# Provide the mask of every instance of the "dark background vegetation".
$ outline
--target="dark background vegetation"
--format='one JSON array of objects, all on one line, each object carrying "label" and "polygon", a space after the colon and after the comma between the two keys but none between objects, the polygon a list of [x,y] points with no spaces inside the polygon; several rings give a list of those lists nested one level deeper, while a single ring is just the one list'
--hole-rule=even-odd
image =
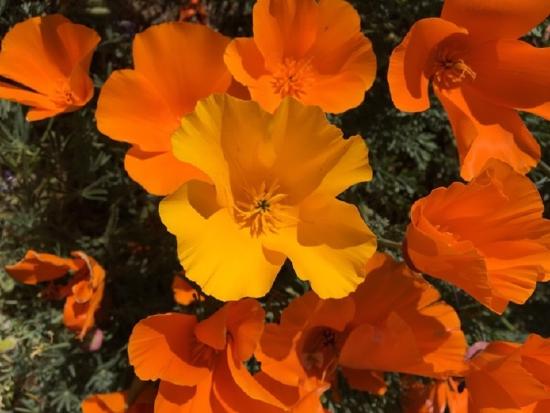
[{"label": "dark background vegetation", "polygon": [[[42,301],[38,296],[40,287],[16,285],[0,268],[0,412],[78,412],[80,401],[89,394],[125,389],[134,378],[127,361],[126,344],[132,326],[142,317],[176,308],[171,295],[170,284],[174,273],[179,270],[175,252],[175,242],[160,223],[157,212],[158,198],[148,195],[127,177],[122,162],[127,146],[109,140],[97,131],[94,118],[95,99],[84,110],[31,124],[24,121],[24,110],[18,105],[0,101],[0,267],[18,261],[28,248],[67,256],[72,250],[83,250],[97,259],[108,271],[105,299],[97,318],[98,327],[106,334],[100,351],[90,352],[86,341],[82,344],[62,325],[62,303]],[[362,16],[364,31],[372,41],[379,61],[378,78],[362,106],[340,117],[330,117],[349,135],[360,133],[369,145],[375,176],[372,182],[352,188],[342,197],[358,205],[369,224],[380,237],[397,242],[402,240],[412,202],[437,187],[459,179],[456,151],[446,117],[436,101],[429,112],[413,115],[399,113],[391,104],[385,77],[389,53],[416,19],[440,14],[440,0],[351,0]],[[177,19],[179,7],[186,5],[186,0],[38,1],[0,0],[0,36],[16,23],[38,14],[61,12],[74,21],[96,28],[103,39],[95,55],[91,70],[96,87],[100,88],[112,70],[131,66],[131,41],[134,35],[152,24]],[[463,293],[444,283],[434,281],[448,303],[458,311],[470,344],[480,340],[507,339],[521,341],[529,331],[550,337],[550,284],[540,284],[534,296],[523,306],[512,305],[502,318],[490,313]],[[206,0],[210,24],[228,36],[251,34],[251,0]],[[344,389],[341,402],[330,402],[335,412],[372,412],[399,411],[399,390],[395,376],[389,375],[390,390],[384,398]],[[287,286],[297,292],[303,291],[304,285],[295,280],[290,266],[285,266],[271,293],[263,300],[274,319],[290,297]],[[543,148],[543,159],[550,160],[550,126],[539,118],[526,118]],[[540,189],[546,205],[550,196],[549,174],[540,167],[530,175]],[[544,25],[533,31],[530,40],[541,46],[548,46]],[[381,248],[399,257],[400,250],[383,243]],[[208,300],[203,311],[210,312],[217,304]]]}]

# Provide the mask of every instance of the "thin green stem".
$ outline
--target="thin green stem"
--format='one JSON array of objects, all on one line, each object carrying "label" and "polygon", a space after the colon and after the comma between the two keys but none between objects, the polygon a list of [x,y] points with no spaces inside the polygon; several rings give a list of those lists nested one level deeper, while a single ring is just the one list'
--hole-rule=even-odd
[{"label": "thin green stem", "polygon": [[381,246],[389,248],[402,249],[402,244],[403,243],[390,240],[380,237],[378,237],[378,244]]},{"label": "thin green stem", "polygon": [[539,163],[539,167],[544,174],[548,177],[550,177],[550,165],[541,160]]}]

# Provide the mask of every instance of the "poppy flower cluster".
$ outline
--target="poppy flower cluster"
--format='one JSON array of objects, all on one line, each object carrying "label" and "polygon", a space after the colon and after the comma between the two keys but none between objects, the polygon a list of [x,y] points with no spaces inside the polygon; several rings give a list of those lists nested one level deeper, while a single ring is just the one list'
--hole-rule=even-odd
[{"label": "poppy flower cluster", "polygon": [[[21,283],[31,285],[48,282],[47,286],[43,289],[41,294],[45,299],[60,300],[65,299],[63,315],[63,321],[66,327],[76,333],[79,339],[83,340],[87,333],[95,325],[95,313],[99,309],[103,297],[105,280],[105,270],[91,257],[80,251],[76,251],[71,254],[73,258],[61,258],[52,254],[40,253],[30,250],[21,261],[15,264],[6,266],[5,270],[12,278]],[[53,282],[65,277],[69,277],[67,282],[57,283]]]},{"label": "poppy flower cluster", "polygon": [[[550,14],[548,0],[490,2],[479,0],[445,0],[441,17],[418,20],[391,55],[388,76],[391,98],[398,109],[415,113],[429,108],[429,83],[446,110],[457,142],[462,177],[467,180],[436,189],[414,203],[404,243],[405,263],[377,252],[377,240],[355,206],[338,198],[350,187],[373,179],[367,146],[361,136],[348,137],[329,121],[325,113],[342,113],[361,104],[376,75],[376,59],[370,42],[361,31],[359,14],[344,0],[257,0],[253,10],[253,37],[230,39],[205,26],[181,21],[156,25],[136,35],[132,47],[134,69],[115,70],[100,89],[96,113],[98,130],[111,139],[131,144],[123,164],[129,176],[151,194],[163,196],[158,213],[167,230],[176,237],[178,258],[184,270],[172,280],[173,299],[189,312],[151,315],[135,324],[128,346],[129,361],[140,380],[158,382],[158,386],[136,398],[124,392],[94,395],[81,404],[85,413],[104,412],[326,412],[320,399],[327,389],[338,390],[340,374],[352,388],[381,395],[386,392],[385,372],[430,378],[430,384],[403,377],[403,404],[407,412],[495,412],[499,410],[540,413],[550,410],[550,341],[531,334],[523,345],[496,341],[469,358],[458,314],[420,274],[428,274],[459,287],[498,315],[511,303],[522,304],[532,295],[538,282],[550,281],[550,221],[543,218],[544,205],[535,185],[524,175],[540,161],[540,148],[517,113],[522,110],[550,119],[550,48],[538,48],[518,39]],[[37,120],[83,107],[94,95],[88,68],[99,38],[94,31],[57,15],[34,18],[15,26],[2,41],[0,74],[14,83],[0,82],[0,97],[32,106],[27,119]],[[65,300],[64,323],[82,339],[92,326],[103,295],[105,272],[94,259],[79,251],[67,259],[29,251],[21,262],[5,268],[13,278],[25,284],[50,283],[42,295]],[[287,260],[300,280],[307,281],[312,290],[298,296],[269,324],[259,299],[271,291],[276,277]],[[199,1],[181,18],[207,16]],[[227,303],[205,310],[207,295]],[[42,73],[47,81],[36,82],[36,73]],[[68,275],[66,284],[55,281]]]}]

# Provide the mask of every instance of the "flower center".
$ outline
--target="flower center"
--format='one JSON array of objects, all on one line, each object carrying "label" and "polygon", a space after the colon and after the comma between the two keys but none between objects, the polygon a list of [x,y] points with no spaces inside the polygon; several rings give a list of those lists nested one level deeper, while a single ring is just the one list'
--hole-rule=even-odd
[{"label": "flower center", "polygon": [[432,72],[433,73],[432,77],[434,84],[443,89],[450,89],[458,87],[463,81],[472,81],[476,79],[476,73],[467,65],[463,59],[458,56],[459,53],[447,50],[443,47],[437,54]]},{"label": "flower center", "polygon": [[333,374],[337,367],[339,354],[342,341],[342,334],[329,328],[323,327],[316,327],[308,332],[303,344],[301,355],[301,362],[304,368],[311,374],[315,375],[320,378],[323,379]]},{"label": "flower center", "polygon": [[286,194],[280,192],[280,187],[276,182],[269,185],[263,182],[259,187],[244,191],[244,199],[237,200],[234,207],[236,219],[243,228],[248,227],[252,236],[259,236],[268,232],[275,233],[290,217],[288,211],[289,207],[282,202],[287,198]]},{"label": "flower center", "polygon": [[309,61],[286,58],[273,74],[272,82],[272,86],[275,92],[283,98],[289,96],[299,98],[304,94],[307,87],[312,82],[313,71]]},{"label": "flower center", "polygon": [[60,105],[65,106],[69,106],[74,105],[76,101],[76,97],[67,84],[60,83],[56,91],[55,101],[57,101]]}]

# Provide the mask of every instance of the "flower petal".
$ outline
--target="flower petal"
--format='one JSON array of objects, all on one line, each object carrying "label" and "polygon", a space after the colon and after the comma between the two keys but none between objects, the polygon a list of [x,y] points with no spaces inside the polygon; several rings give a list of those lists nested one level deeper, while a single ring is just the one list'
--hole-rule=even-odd
[{"label": "flower petal", "polygon": [[210,403],[211,381],[210,375],[194,387],[182,386],[176,385],[167,381],[161,381],[159,387],[154,407],[155,412],[170,413],[214,413]]},{"label": "flower petal", "polygon": [[478,0],[445,0],[441,17],[468,29],[472,35],[480,40],[495,39],[501,38],[516,39],[526,34],[532,29],[544,21],[550,14],[550,4],[545,0],[528,0],[520,2],[513,0],[500,0],[496,1]]},{"label": "flower petal", "polygon": [[315,0],[288,1],[284,0],[258,0],[253,9],[253,24],[254,40],[258,48],[264,57],[268,67],[272,67],[281,62],[283,57],[299,59],[305,56],[316,40],[319,8]]},{"label": "flower petal", "polygon": [[176,131],[179,125],[180,114],[176,112],[171,108],[166,100],[142,74],[133,70],[122,70],[113,72],[101,89],[96,113],[97,125],[100,131],[112,139],[131,143],[137,145],[142,151],[155,152],[170,151],[171,147],[170,137],[172,133]]},{"label": "flower petal", "polygon": [[437,18],[426,18],[418,21],[413,25],[401,44],[394,49],[390,58],[388,73],[388,79],[392,101],[399,110],[407,112],[419,112],[427,110],[430,106],[428,89],[429,81],[429,68],[430,58],[439,44],[445,39],[457,33],[464,33],[465,30],[448,21]]},{"label": "flower petal", "polygon": [[517,172],[525,174],[538,163],[540,156],[540,147],[515,110],[492,104],[472,88],[465,86],[461,89],[441,90],[435,88],[435,92],[445,108],[455,136],[461,161],[461,176],[466,180],[471,180],[480,172],[490,158],[499,159],[512,166]]},{"label": "flower petal", "polygon": [[[180,117],[192,111],[197,101],[206,97],[213,93],[224,93],[231,83],[231,77],[223,61],[223,55],[229,39],[203,25],[180,22],[175,23],[166,23],[151,27],[136,36],[133,45],[133,53],[135,69],[150,82],[153,87],[167,102],[172,111]],[[176,52],[184,46],[185,53]]]},{"label": "flower petal", "polygon": [[217,207],[215,189],[210,185],[193,181],[186,184],[175,193],[162,201],[160,205],[161,219],[171,233],[177,235],[179,257],[189,279],[199,284],[205,293],[222,300],[234,300],[244,297],[261,297],[269,291],[277,273],[284,262],[285,257],[263,248],[261,240],[251,236],[249,229],[239,227],[227,209]]},{"label": "flower petal", "polygon": [[476,74],[476,79],[471,85],[490,101],[497,105],[527,111],[536,110],[541,106],[550,102],[550,72],[544,69],[550,66],[550,48],[538,48],[519,40],[504,39],[492,42],[486,42],[472,50],[467,57],[469,64]]},{"label": "flower petal", "polygon": [[130,363],[134,368],[136,375],[143,380],[165,380],[181,386],[194,386],[206,378],[210,373],[209,366],[194,364],[192,354],[195,344],[194,331],[197,321],[195,316],[173,313],[168,313],[148,317],[140,321],[134,328],[129,340],[128,351]]},{"label": "flower petal", "polygon": [[113,393],[109,393],[97,394],[87,397],[81,404],[82,413],[117,413],[124,412],[126,408],[127,397],[125,392],[115,392]]},{"label": "flower petal", "polygon": [[290,259],[299,278],[310,281],[312,289],[322,298],[341,298],[354,291],[365,275],[364,265],[376,250],[376,237],[362,220],[356,207],[335,199],[316,197],[303,202],[300,207],[300,214],[298,226],[283,229],[276,235],[272,236],[266,244],[271,249],[282,252]]},{"label": "flower petal", "polygon": [[42,253],[38,253],[32,250],[28,250],[23,259],[17,263],[12,265],[8,265],[4,268],[8,274],[17,281],[29,285],[35,285],[40,282],[51,281],[66,275],[71,271],[77,271],[79,267],[78,263],[74,260],[61,258],[51,254]]},{"label": "flower petal", "polygon": [[142,185],[149,193],[156,195],[166,195],[174,192],[185,183],[191,180],[209,181],[209,178],[202,172],[189,164],[177,160],[171,151],[155,153],[141,151],[138,147],[132,147],[126,155],[124,163],[125,168],[131,178]]}]

